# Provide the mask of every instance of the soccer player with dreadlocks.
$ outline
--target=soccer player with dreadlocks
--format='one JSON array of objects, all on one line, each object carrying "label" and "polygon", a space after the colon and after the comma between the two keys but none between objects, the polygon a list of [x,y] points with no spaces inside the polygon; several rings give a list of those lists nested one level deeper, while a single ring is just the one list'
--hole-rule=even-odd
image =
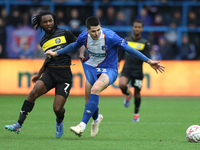
[{"label": "soccer player with dreadlocks", "polygon": [[[71,57],[67,54],[61,56],[57,57],[50,57],[52,58],[47,57],[44,62],[38,73],[33,77],[32,81],[35,85],[24,102],[21,109],[18,121],[14,124],[5,126],[5,129],[18,133],[19,133],[24,122],[28,114],[30,113],[34,106],[36,99],[46,93],[53,88],[55,88],[55,96],[53,105],[53,109],[56,116],[56,137],[59,138],[63,135],[63,121],[65,112],[64,105],[69,94],[71,88],[72,82],[72,75],[70,66],[71,64]],[[63,48],[67,45],[76,41],[77,38],[68,30],[57,28],[58,19],[56,15],[50,11],[46,10],[42,10],[39,14],[33,17],[32,24],[36,29],[40,27],[45,33],[45,34],[41,40],[40,44],[44,52],[48,50],[56,51]]]}]

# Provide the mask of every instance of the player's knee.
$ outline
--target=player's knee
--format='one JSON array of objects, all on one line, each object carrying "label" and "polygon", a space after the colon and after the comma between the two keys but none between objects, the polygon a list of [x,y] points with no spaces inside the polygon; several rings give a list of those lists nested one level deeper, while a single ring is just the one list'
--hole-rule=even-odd
[{"label": "player's knee", "polygon": [[119,88],[122,90],[126,89],[127,86],[128,85],[123,82],[119,82]]},{"label": "player's knee", "polygon": [[122,89],[126,89],[126,87],[127,85],[123,83],[119,83],[119,88]]},{"label": "player's knee", "polygon": [[37,91],[38,90],[33,89],[32,90],[29,95],[29,97],[33,98],[31,99],[36,99],[39,95]]},{"label": "player's knee", "polygon": [[60,112],[61,112],[62,108],[63,107],[61,107],[57,105],[58,106],[53,106],[53,109],[56,114]]},{"label": "player's knee", "polygon": [[96,87],[92,87],[91,92],[91,94],[94,94],[99,95],[99,94],[101,91],[97,86]]},{"label": "player's knee", "polygon": [[134,95],[136,99],[140,98],[140,92],[135,92]]}]

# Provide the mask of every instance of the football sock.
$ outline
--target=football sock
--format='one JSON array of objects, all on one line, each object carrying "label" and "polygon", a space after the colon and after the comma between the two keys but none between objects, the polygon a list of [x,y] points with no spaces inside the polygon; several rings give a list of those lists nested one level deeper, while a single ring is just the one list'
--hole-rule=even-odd
[{"label": "football sock", "polygon": [[136,115],[139,111],[140,106],[141,102],[141,98],[135,98],[134,102],[135,106],[135,110],[134,112]]},{"label": "football sock", "polygon": [[90,98],[85,107],[84,114],[83,112],[82,123],[83,121],[86,125],[87,124],[89,120],[94,113],[97,109],[98,104],[99,100],[99,95],[91,94],[90,93]]},{"label": "football sock", "polygon": [[93,115],[92,116],[93,120],[96,120],[98,118],[99,114],[99,107],[97,107],[97,108]]},{"label": "football sock", "polygon": [[81,125],[83,130],[85,130],[86,126],[87,125],[83,122],[81,122],[80,125]]},{"label": "football sock", "polygon": [[125,87],[127,88],[122,88],[121,90],[123,94],[128,95],[130,94],[130,92],[127,86]]},{"label": "football sock", "polygon": [[28,102],[30,101],[25,100],[21,109],[18,122],[22,127],[22,125],[24,121],[28,115],[32,110],[34,106],[34,103]]},{"label": "football sock", "polygon": [[64,117],[65,109],[63,107],[61,114],[60,116],[60,114],[56,114],[57,118],[56,119],[57,123],[61,123],[63,121]]},{"label": "football sock", "polygon": [[99,119],[99,115],[97,118],[98,119],[93,120],[93,121],[95,124],[98,123]]}]

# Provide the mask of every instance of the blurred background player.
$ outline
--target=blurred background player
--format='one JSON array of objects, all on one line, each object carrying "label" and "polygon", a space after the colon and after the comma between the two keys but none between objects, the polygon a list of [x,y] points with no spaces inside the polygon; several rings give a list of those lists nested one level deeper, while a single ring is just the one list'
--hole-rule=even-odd
[{"label": "blurred background player", "polygon": [[[18,121],[14,124],[5,126],[5,129],[18,133],[20,132],[23,123],[28,115],[32,110],[34,106],[36,99],[46,93],[51,89],[55,88],[55,97],[53,105],[53,109],[56,116],[56,131],[55,133],[57,138],[61,137],[63,133],[63,121],[65,112],[64,105],[69,94],[71,88],[72,82],[72,75],[70,66],[71,64],[71,57],[66,54],[55,58],[46,58],[42,66],[37,74],[33,77],[32,81],[35,85],[24,102],[21,109]],[[58,28],[57,23],[58,19],[56,15],[50,11],[42,10],[39,14],[33,17],[33,25],[36,29],[40,27],[46,33],[43,37],[40,42],[40,44],[44,52],[48,50],[56,51],[62,48],[71,43],[76,41],[77,38],[68,30]]]},{"label": "blurred background player", "polygon": [[[143,66],[142,68],[143,63],[140,59],[133,57],[130,55],[126,53],[122,50],[120,48],[119,53],[119,58],[118,63],[124,56],[125,58],[125,63],[119,79],[119,86],[123,94],[127,96],[126,97],[124,101],[124,106],[127,107],[130,105],[130,100],[132,95],[130,90],[129,89],[127,84],[128,84],[131,79],[131,84],[133,88],[134,86],[134,100],[135,108],[133,117],[133,121],[135,122],[139,122],[139,110],[141,102],[141,97],[140,93],[142,85],[143,75]],[[145,39],[141,37],[141,34],[143,30],[143,26],[144,26],[143,22],[139,20],[137,20],[133,22],[132,32],[133,30],[133,36],[127,37],[125,39],[128,43],[129,45],[142,53],[146,56],[149,57],[149,42]]]}]

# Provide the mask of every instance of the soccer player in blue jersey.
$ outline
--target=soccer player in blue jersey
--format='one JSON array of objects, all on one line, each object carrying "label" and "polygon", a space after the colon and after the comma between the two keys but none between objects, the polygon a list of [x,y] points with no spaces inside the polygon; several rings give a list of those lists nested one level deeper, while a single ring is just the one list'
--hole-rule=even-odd
[{"label": "soccer player in blue jersey", "polygon": [[75,51],[79,48],[84,45],[89,53],[89,57],[87,58],[85,62],[82,62],[83,67],[86,77],[87,90],[89,90],[90,95],[83,114],[82,121],[76,126],[70,127],[70,130],[80,137],[84,131],[88,122],[91,117],[93,118],[93,122],[91,128],[91,137],[95,137],[99,130],[99,125],[103,118],[103,116],[98,112],[99,94],[110,85],[115,82],[118,76],[118,47],[124,50],[132,56],[142,60],[147,63],[158,73],[158,71],[162,73],[166,68],[162,65],[161,65],[159,61],[154,61],[148,58],[144,55],[128,45],[128,43],[122,38],[117,35],[113,30],[101,28],[100,22],[98,18],[91,16],[86,21],[86,30],[81,33],[76,41],[76,42],[70,44],[64,48],[56,52],[49,50],[45,53],[50,57],[51,56],[55,57],[58,56]]}]

